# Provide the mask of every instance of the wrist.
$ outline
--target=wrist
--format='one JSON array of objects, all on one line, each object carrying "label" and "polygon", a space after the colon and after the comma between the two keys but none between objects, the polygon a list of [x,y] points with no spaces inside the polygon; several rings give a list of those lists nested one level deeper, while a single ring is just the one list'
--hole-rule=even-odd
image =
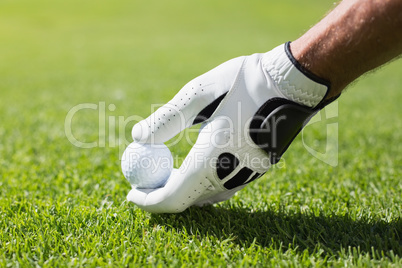
[{"label": "wrist", "polygon": [[302,66],[291,53],[290,46],[290,41],[277,47],[264,55],[262,61],[263,68],[265,69],[276,86],[276,89],[287,99],[302,105],[312,108],[320,106],[320,104],[326,97],[329,91],[330,85],[328,81],[317,76]]},{"label": "wrist", "polygon": [[334,61],[332,63],[329,55],[323,51],[323,48],[320,42],[313,38],[317,42],[312,42],[304,37],[302,37],[294,41],[289,44],[289,50],[295,59],[304,69],[318,77],[325,80],[329,82],[331,86],[329,91],[325,98],[327,100],[333,99],[338,97],[343,89],[347,86],[348,82],[346,78],[347,74],[339,72],[343,70],[335,67]]}]

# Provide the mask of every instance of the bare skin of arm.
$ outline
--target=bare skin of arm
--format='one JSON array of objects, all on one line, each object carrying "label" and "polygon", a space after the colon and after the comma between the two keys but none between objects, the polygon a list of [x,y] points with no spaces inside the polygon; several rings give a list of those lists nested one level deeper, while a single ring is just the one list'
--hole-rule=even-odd
[{"label": "bare skin of arm", "polygon": [[365,73],[378,67],[398,56],[402,53],[402,0],[344,0],[322,20],[297,40],[293,41],[290,47],[293,55],[300,64],[316,75],[331,82],[331,89],[327,98],[339,95],[346,86]]}]

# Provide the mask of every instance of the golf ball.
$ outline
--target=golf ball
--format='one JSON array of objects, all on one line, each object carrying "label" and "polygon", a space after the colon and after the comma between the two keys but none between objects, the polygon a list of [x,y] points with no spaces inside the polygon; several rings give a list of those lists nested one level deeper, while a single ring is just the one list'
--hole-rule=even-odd
[{"label": "golf ball", "polygon": [[139,188],[158,188],[164,186],[172,171],[173,167],[173,157],[168,147],[163,144],[142,144],[134,142],[127,147],[122,156],[121,165],[123,174],[132,186]]}]

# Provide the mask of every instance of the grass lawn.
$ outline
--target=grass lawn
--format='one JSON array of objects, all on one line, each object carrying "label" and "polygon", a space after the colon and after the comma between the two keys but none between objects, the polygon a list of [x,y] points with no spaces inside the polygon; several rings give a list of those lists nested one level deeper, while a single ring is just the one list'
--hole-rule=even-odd
[{"label": "grass lawn", "polygon": [[[121,173],[119,159],[130,138],[131,128],[138,118],[149,115],[154,104],[166,103],[187,81],[236,56],[266,51],[286,41],[295,39],[316,22],[333,6],[333,1],[304,0],[264,1],[211,1],[140,1],[134,0],[100,1],[2,0],[0,4],[0,267],[36,266],[47,267],[181,266],[192,267],[287,266],[294,267],[319,266],[398,267],[402,266],[402,96],[402,61],[395,61],[353,84],[340,100],[329,107],[334,113],[334,117],[309,126],[285,154],[281,163],[230,200],[211,207],[193,208],[176,215],[155,215],[144,212],[125,200],[130,187]],[[332,166],[315,157],[306,148],[325,152],[327,122],[333,122],[331,149]],[[170,146],[179,164],[191,147],[186,140]]]}]

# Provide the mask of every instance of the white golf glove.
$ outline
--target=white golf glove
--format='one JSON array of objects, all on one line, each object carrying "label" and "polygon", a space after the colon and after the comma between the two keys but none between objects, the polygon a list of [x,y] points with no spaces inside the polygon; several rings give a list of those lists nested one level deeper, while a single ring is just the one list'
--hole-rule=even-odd
[{"label": "white golf glove", "polygon": [[132,136],[135,141],[150,143],[164,143],[186,128],[198,123],[202,124],[196,143],[187,156],[180,168],[173,171],[164,187],[156,189],[141,189],[133,188],[128,194],[127,199],[146,211],[157,213],[175,213],[180,212],[193,205],[201,206],[227,200],[247,184],[263,175],[271,165],[277,163],[292,141],[311,117],[328,102],[324,100],[329,88],[329,83],[311,74],[298,64],[291,54],[288,42],[266,53],[240,57],[228,61],[191,81],[182,88],[173,99],[150,116],[133,127]]}]

